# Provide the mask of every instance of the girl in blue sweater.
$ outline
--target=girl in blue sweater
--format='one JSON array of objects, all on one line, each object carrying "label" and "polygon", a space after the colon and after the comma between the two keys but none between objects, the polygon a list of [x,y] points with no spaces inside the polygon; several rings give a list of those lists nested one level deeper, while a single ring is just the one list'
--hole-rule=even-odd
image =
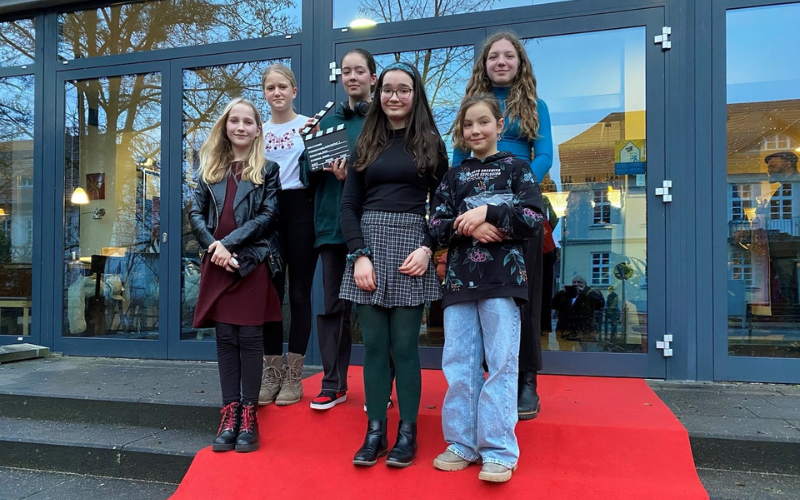
[{"label": "girl in blue sweater", "polygon": [[[465,100],[478,93],[492,93],[498,101],[506,123],[498,142],[498,150],[511,152],[514,156],[528,163],[538,183],[543,179],[552,166],[553,148],[549,111],[544,101],[538,98],[532,65],[522,44],[515,34],[508,32],[499,32],[490,37],[484,44],[480,56],[476,59],[472,75],[465,92]],[[530,298],[522,308],[522,329],[520,337],[518,399],[518,413],[521,420],[533,419],[537,416],[540,408],[539,397],[537,393],[537,373],[542,367],[540,337],[541,333],[542,257],[543,233],[538,231],[536,236],[526,241],[525,262],[530,278],[528,290]],[[470,155],[466,149],[455,147],[452,165],[458,165]]]}]

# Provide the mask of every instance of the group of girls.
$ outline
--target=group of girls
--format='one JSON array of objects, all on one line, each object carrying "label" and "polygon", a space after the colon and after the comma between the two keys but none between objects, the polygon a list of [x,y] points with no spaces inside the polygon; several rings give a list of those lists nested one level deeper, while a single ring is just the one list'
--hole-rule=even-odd
[{"label": "group of girls", "polygon": [[[258,448],[257,403],[293,404],[302,398],[301,374],[310,331],[310,288],[316,261],[322,258],[324,307],[317,319],[323,365],[322,392],[310,402],[313,409],[328,409],[345,400],[351,343],[349,313],[355,303],[363,335],[367,431],[352,463],[371,467],[385,454],[388,466],[411,466],[417,451],[417,421],[421,392],[418,334],[425,303],[443,298],[445,338],[442,369],[449,385],[442,412],[446,450],[433,461],[436,468],[453,472],[481,462],[481,480],[507,482],[520,457],[514,429],[518,419],[534,418],[539,410],[535,373],[542,367],[538,336],[541,288],[542,200],[537,181],[550,169],[552,149],[547,108],[536,94],[536,83],[528,56],[515,34],[500,33],[487,40],[476,64],[453,128],[454,168],[449,170],[446,149],[434,121],[420,73],[410,63],[394,62],[377,75],[374,57],[359,48],[344,55],[341,80],[349,97],[321,127],[345,123],[352,149],[350,157],[334,161],[321,172],[311,172],[304,160],[301,133],[312,122],[292,109],[298,89],[291,70],[278,64],[268,68],[262,80],[272,119],[264,124],[252,103],[239,99],[230,103],[203,147],[191,223],[205,254],[195,325],[216,325],[219,366],[224,407],[213,450],[251,451]],[[400,418],[395,445],[389,449],[386,415],[394,377]],[[280,306],[287,272],[291,320],[288,352],[283,360]],[[437,246],[449,249],[444,286],[436,277],[432,258]],[[507,389],[518,386],[516,399]],[[490,376],[484,380],[484,359]]]}]

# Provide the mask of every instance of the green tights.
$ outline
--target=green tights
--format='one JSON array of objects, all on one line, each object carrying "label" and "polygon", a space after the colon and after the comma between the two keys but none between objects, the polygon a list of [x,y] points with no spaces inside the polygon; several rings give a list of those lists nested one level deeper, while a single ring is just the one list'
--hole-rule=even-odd
[{"label": "green tights", "polygon": [[357,311],[362,330],[364,349],[364,382],[368,416],[369,419],[387,420],[387,402],[391,392],[391,378],[389,361],[390,353],[394,361],[398,403],[401,421],[416,422],[421,398],[421,378],[418,342],[420,327],[424,306],[386,308],[370,305],[357,305]]}]

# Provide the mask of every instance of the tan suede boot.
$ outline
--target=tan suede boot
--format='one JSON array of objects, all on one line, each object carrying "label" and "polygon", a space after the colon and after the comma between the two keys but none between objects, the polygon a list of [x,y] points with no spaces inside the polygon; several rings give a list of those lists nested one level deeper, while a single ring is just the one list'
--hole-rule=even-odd
[{"label": "tan suede boot", "polygon": [[291,352],[286,355],[287,359],[283,374],[280,391],[275,401],[276,405],[281,406],[294,404],[299,402],[303,395],[302,375],[304,362],[304,356]]},{"label": "tan suede boot", "polygon": [[272,355],[268,356],[264,356],[261,386],[259,394],[258,405],[262,406],[272,403],[278,394],[281,388],[282,376],[284,368],[282,355]]}]

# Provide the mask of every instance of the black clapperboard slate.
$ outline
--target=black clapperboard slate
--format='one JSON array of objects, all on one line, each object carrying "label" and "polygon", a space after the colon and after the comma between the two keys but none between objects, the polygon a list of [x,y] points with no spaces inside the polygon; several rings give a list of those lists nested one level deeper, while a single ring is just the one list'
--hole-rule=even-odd
[{"label": "black clapperboard slate", "polygon": [[[314,134],[303,135],[307,157],[311,171],[317,171],[321,170],[332,161],[338,158],[349,156],[350,147],[344,124],[335,127],[332,127],[318,132]],[[326,104],[324,108],[314,115],[311,127],[312,128],[334,107],[334,102],[331,101]]]},{"label": "black clapperboard slate", "polygon": [[336,127],[332,127],[314,134],[309,134],[305,136],[305,146],[307,158],[310,165],[310,171],[318,171],[322,169],[335,159],[349,156],[350,146],[345,125],[343,124]]}]

